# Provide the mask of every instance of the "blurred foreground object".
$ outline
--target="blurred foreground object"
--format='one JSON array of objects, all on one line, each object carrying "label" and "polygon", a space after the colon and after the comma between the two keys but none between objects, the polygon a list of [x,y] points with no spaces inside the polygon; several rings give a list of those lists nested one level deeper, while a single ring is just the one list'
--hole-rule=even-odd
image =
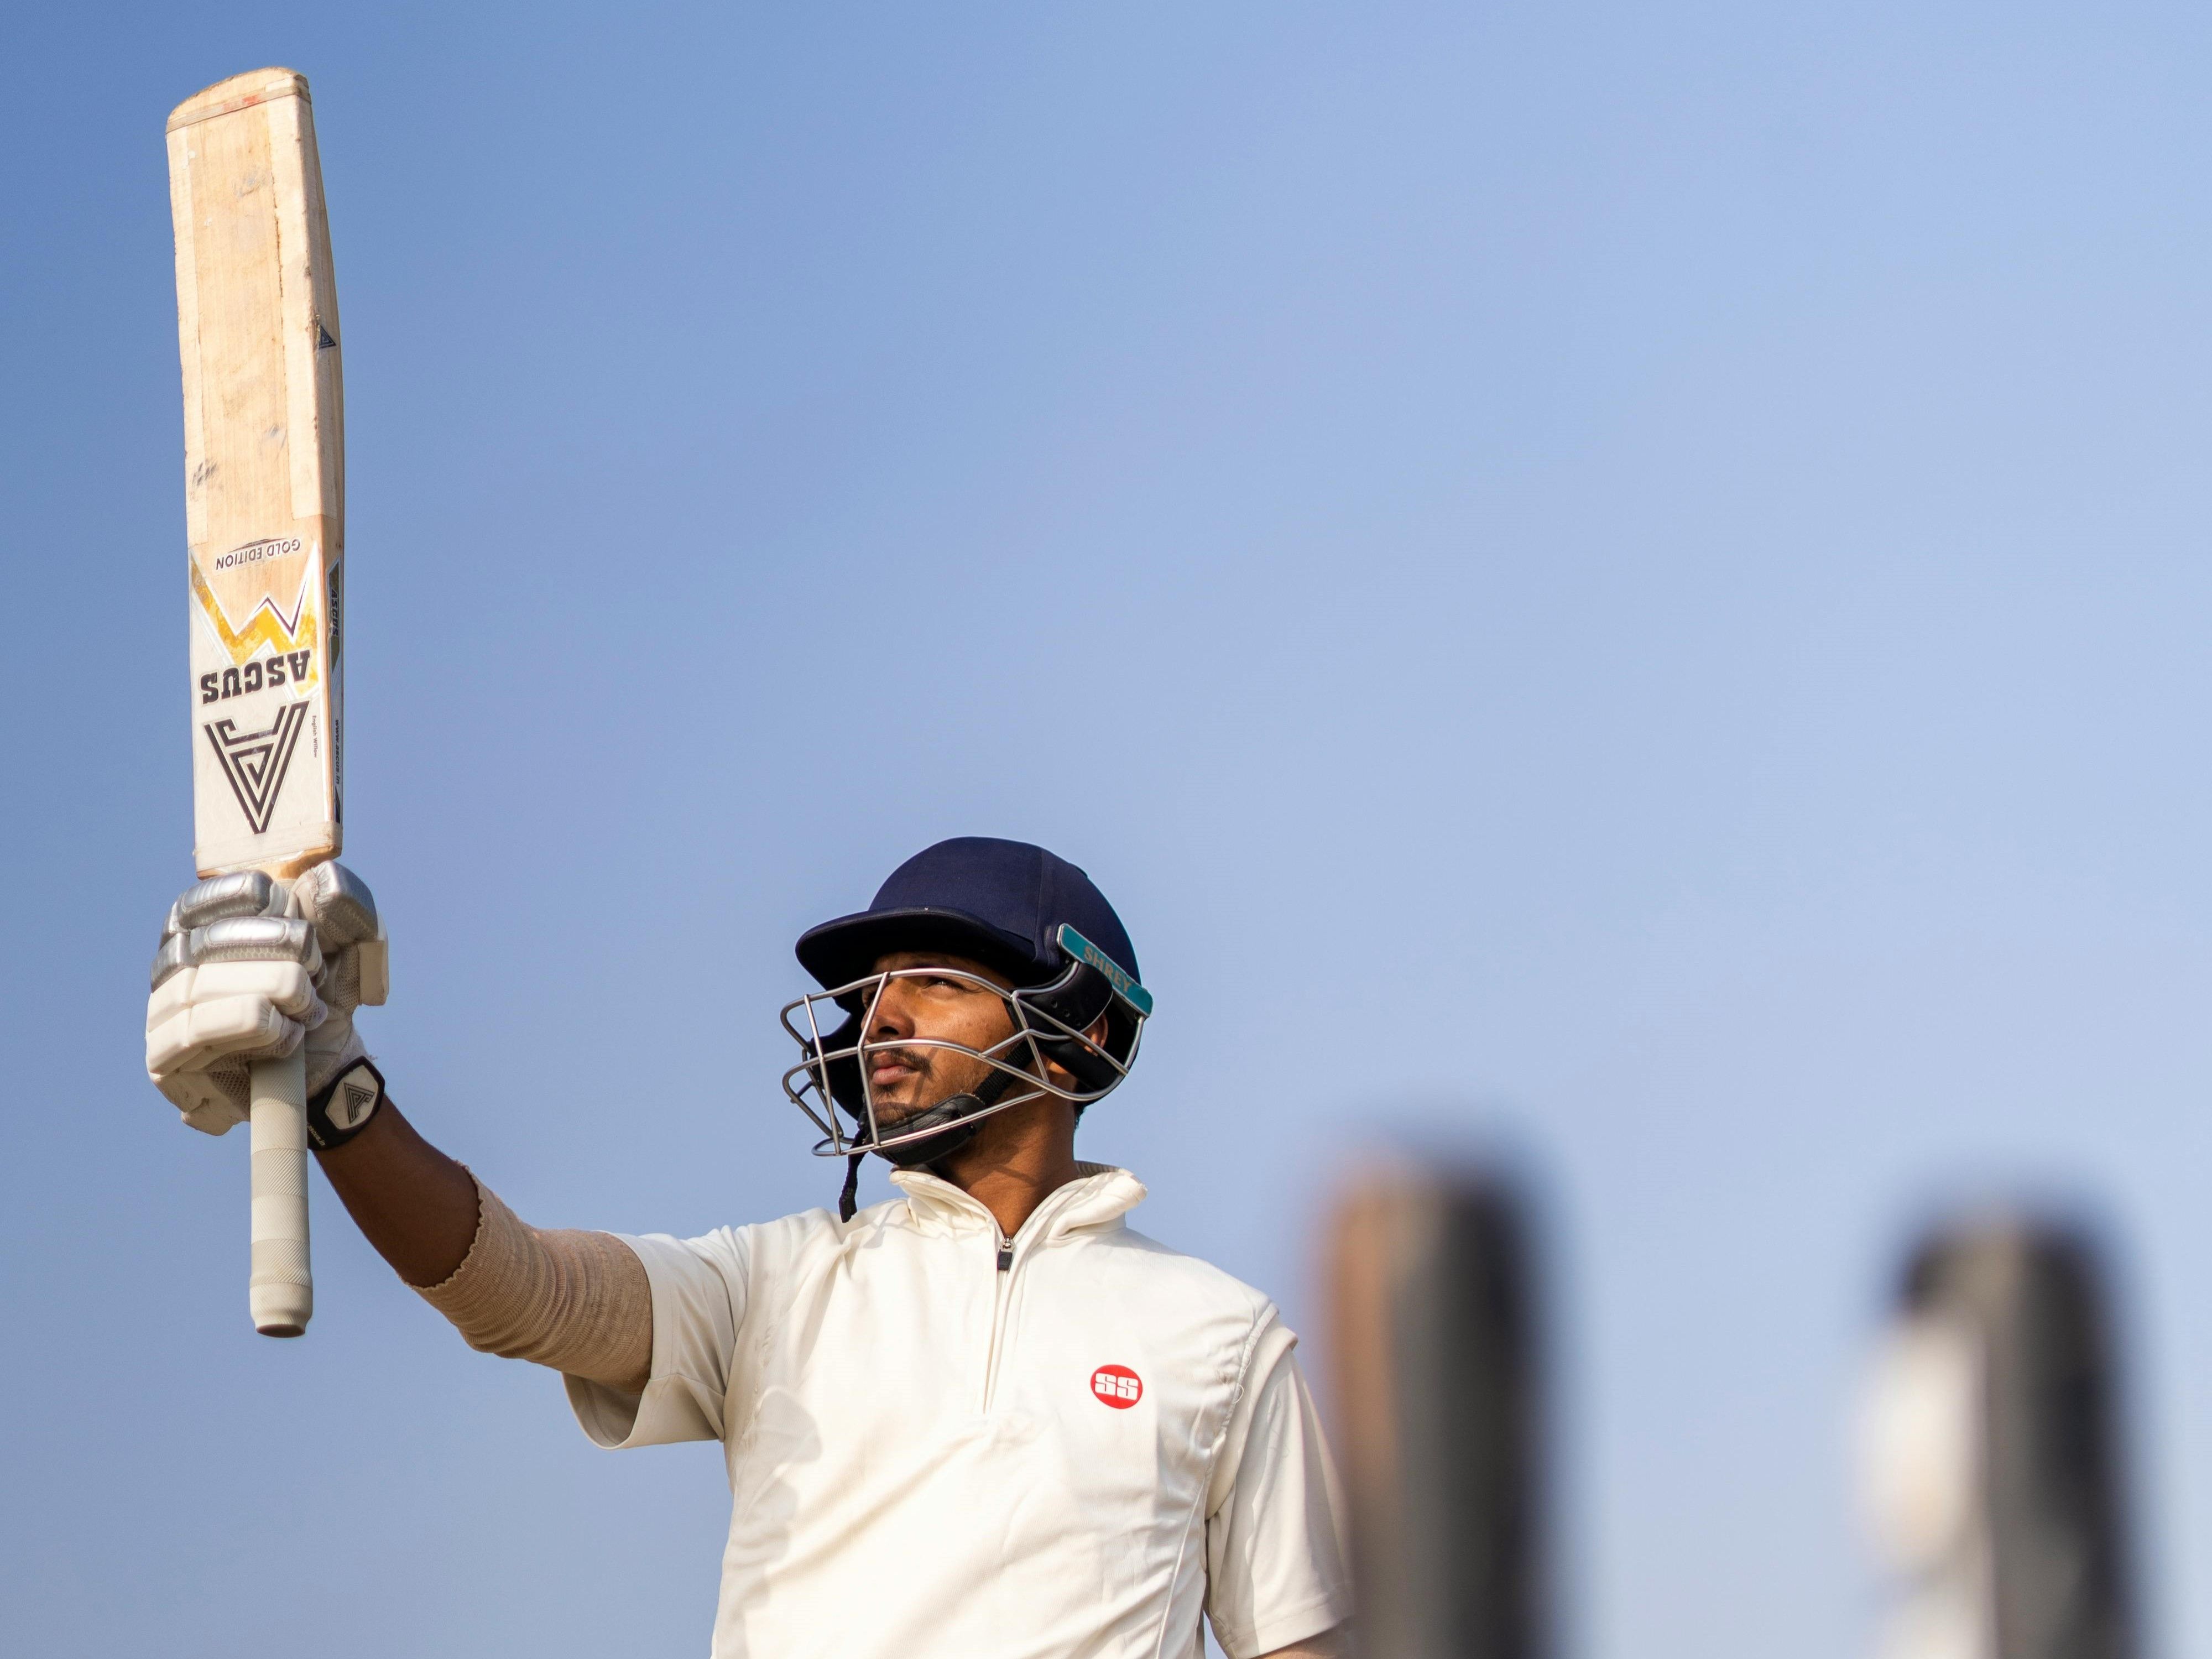
[{"label": "blurred foreground object", "polygon": [[1542,1448],[1538,1332],[1525,1207],[1503,1183],[1460,1170],[1431,1173],[1389,1168],[1356,1179],[1336,1207],[1328,1243],[1332,1379],[1350,1504],[1359,1659],[1538,1659],[1547,1651],[1543,1613]]},{"label": "blurred foreground object", "polygon": [[1880,1650],[1881,1659],[2130,1659],[2136,1650],[2116,1445],[2117,1398],[2103,1276],[2090,1243],[2072,1230],[2000,1218],[1938,1230],[1914,1251],[1875,1366],[1861,1428],[1866,1500],[1878,1542],[1901,1584]]}]

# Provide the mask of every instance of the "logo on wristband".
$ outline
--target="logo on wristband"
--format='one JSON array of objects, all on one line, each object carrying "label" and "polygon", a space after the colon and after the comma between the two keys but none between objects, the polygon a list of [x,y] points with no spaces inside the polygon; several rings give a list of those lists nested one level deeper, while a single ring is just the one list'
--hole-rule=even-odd
[{"label": "logo on wristband", "polygon": [[373,1117],[384,1096],[382,1077],[372,1063],[365,1059],[357,1061],[307,1102],[306,1121],[309,1141],[319,1151],[331,1151],[357,1135]]},{"label": "logo on wristband", "polygon": [[356,1074],[349,1076],[339,1084],[330,1103],[329,1115],[333,1127],[343,1132],[355,1129],[365,1121],[376,1103],[379,1091],[374,1081],[356,1080]]}]

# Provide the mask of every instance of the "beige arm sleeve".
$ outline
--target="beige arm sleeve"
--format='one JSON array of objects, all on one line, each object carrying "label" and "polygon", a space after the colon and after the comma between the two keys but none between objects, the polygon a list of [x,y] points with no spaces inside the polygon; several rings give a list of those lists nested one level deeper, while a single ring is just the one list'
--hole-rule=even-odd
[{"label": "beige arm sleeve", "polygon": [[538,1231],[522,1222],[479,1180],[479,1224],[471,1249],[455,1272],[441,1284],[416,1289],[477,1350],[531,1361],[625,1392],[641,1392],[649,1378],[653,1338],[652,1295],[645,1267],[632,1250],[612,1235],[591,1231]]}]

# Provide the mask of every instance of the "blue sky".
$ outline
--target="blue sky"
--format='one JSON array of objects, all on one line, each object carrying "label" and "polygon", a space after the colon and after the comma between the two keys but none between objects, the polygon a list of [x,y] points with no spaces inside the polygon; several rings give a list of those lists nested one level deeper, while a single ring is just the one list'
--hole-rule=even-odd
[{"label": "blue sky", "polygon": [[1566,1593],[1576,1650],[1613,1659],[1843,1659],[1869,1644],[1874,1588],[1852,1524],[1845,1421],[1868,1338],[1911,1228],[1958,1198],[2025,1193],[2094,1218],[2119,1265],[2153,1625],[2175,1651],[2212,1640],[2212,1211],[2202,1200],[2212,1079],[2212,784],[2203,763],[2212,425],[2209,30],[2201,9],[2014,6],[593,8],[56,8],[13,19],[0,69],[14,168],[0,258],[0,477],[16,633],[0,739],[15,783],[0,848],[16,883],[0,975],[12,1155],[1,1164],[1,1645],[22,1652],[686,1653],[704,1643],[726,1501],[710,1449],[600,1455],[571,1427],[551,1376],[470,1354],[317,1196],[319,1316],[306,1341],[271,1346],[243,1317],[245,1146],[182,1132],[140,1071],[143,971],[165,905],[190,876],[178,387],[161,119],[224,74],[283,62],[314,84],[346,335],[352,607],[348,859],[378,890],[394,935],[393,1001],[363,1024],[410,1116],[539,1224],[690,1231],[830,1200],[837,1182],[776,1091],[793,939],[932,839],[970,832],[1038,839],[1085,866],[1122,909],[1160,1003],[1137,1079],[1084,1133],[1152,1186],[1137,1224],[1269,1288],[1316,1333],[1316,1216],[1347,1151],[1395,1134],[1507,1150],[1544,1188],[1561,1344]]}]

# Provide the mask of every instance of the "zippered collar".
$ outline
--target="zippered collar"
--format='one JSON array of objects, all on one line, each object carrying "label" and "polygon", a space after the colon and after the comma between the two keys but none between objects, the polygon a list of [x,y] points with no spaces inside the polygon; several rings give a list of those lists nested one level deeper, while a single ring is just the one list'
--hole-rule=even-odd
[{"label": "zippered collar", "polygon": [[[1122,1225],[1122,1217],[1146,1196],[1146,1187],[1127,1170],[1109,1166],[1081,1165],[1087,1172],[1048,1194],[1021,1226],[1012,1241],[1048,1243],[1082,1230],[1108,1230]],[[903,1193],[909,1214],[920,1227],[939,1226],[951,1231],[988,1230],[994,1237],[999,1234],[996,1218],[987,1206],[961,1188],[925,1170],[894,1170],[889,1180]]]}]

